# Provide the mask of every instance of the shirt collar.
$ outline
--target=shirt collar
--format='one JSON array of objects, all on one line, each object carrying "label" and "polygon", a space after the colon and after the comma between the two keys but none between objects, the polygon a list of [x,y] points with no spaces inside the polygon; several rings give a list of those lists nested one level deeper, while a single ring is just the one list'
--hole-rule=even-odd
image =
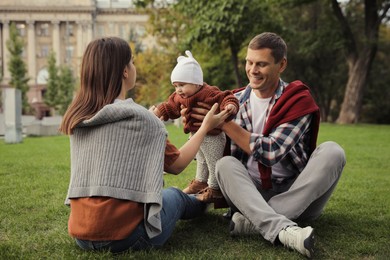
[{"label": "shirt collar", "polygon": [[288,83],[285,82],[281,79],[279,79],[279,85],[275,92],[274,98],[275,100],[280,98],[280,97],[284,91],[284,90],[288,84]]},{"label": "shirt collar", "polygon": [[[277,88],[273,97],[272,100],[276,100],[280,98],[280,97],[284,91],[285,87],[289,84],[280,79],[279,78],[278,88]],[[248,84],[246,89],[244,91],[239,97],[240,103],[241,104],[249,99],[250,94],[252,90],[249,84]]]}]

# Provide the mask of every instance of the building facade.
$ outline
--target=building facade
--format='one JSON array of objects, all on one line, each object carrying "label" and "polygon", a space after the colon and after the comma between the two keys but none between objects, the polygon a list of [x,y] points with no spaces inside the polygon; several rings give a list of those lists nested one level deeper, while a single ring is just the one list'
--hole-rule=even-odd
[{"label": "building facade", "polygon": [[3,77],[0,86],[5,88],[10,80],[10,73],[8,69],[9,55],[6,45],[9,38],[9,30],[11,23],[14,23],[25,44],[24,51],[22,55],[27,65],[30,89],[28,93],[28,101],[40,114],[46,110],[42,97],[48,76],[47,61],[49,53],[54,52],[58,66],[63,65],[70,66],[77,78],[84,49],[91,40],[104,36],[117,36],[127,40],[136,38],[144,48],[154,44],[153,39],[145,36],[145,29],[148,19],[148,15],[137,13],[130,0],[10,0],[0,0],[0,64]]}]

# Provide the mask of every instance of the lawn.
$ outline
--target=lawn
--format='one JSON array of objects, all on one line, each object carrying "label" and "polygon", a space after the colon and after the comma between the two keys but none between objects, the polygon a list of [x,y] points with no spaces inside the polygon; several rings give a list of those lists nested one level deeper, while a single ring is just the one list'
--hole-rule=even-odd
[{"label": "lawn", "polygon": [[[66,195],[69,178],[69,141],[67,136],[55,136],[57,137],[25,138],[21,144],[7,145],[0,141],[0,259],[302,259],[300,254],[287,250],[280,246],[274,246],[261,238],[254,236],[238,238],[230,238],[228,230],[228,221],[222,217],[223,209],[211,210],[204,216],[196,220],[179,222],[173,236],[162,249],[145,252],[129,252],[119,255],[112,255],[107,252],[94,253],[81,251],[67,233],[67,221],[69,210],[63,203]],[[342,126],[322,123],[318,143],[330,140],[336,141],[346,150],[347,164],[339,183],[322,216],[317,221],[310,223],[316,230],[316,259],[390,259],[390,126],[367,125]],[[165,185],[184,188],[194,176],[195,164],[193,163],[179,176],[165,175]],[[187,140],[181,129],[168,125],[169,137],[173,143],[179,146]]]}]

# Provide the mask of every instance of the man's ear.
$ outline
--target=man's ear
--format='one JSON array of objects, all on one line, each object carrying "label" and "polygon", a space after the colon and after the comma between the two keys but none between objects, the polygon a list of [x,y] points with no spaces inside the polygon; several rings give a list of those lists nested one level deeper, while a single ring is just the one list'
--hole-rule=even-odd
[{"label": "man's ear", "polygon": [[280,63],[280,66],[279,73],[281,73],[286,69],[287,65],[287,59],[285,58],[284,57]]}]

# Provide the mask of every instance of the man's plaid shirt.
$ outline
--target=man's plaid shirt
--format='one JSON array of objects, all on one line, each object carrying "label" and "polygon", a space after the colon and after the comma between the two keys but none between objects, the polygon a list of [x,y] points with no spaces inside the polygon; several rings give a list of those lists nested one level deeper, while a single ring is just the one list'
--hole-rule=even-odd
[{"label": "man's plaid shirt", "polygon": [[[251,133],[250,142],[250,146],[254,159],[269,167],[279,162],[286,168],[295,174],[299,174],[304,168],[309,158],[310,148],[310,125],[312,116],[309,114],[287,123],[282,124],[273,129],[269,135],[265,136],[260,133],[253,133],[252,120],[252,113],[249,99],[251,90],[249,84],[245,89],[235,94],[240,102],[240,108],[235,119],[236,123]],[[275,103],[283,93],[285,88],[288,84],[280,80],[279,86],[274,95],[271,99],[266,112],[266,120]],[[231,154],[242,162],[246,167],[249,156],[231,140]]]}]

